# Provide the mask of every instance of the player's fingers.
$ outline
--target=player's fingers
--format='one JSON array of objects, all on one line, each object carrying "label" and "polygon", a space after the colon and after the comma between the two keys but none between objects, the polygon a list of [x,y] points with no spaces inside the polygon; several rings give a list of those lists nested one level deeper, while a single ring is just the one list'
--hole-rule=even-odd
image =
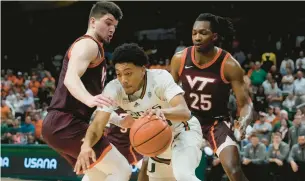
[{"label": "player's fingers", "polygon": [[96,162],[96,155],[94,151],[91,152],[91,157],[93,162]]},{"label": "player's fingers", "polygon": [[78,173],[79,173],[81,169],[81,166],[78,158],[76,165],[75,166],[75,172]]},{"label": "player's fingers", "polygon": [[85,159],[81,158],[80,157],[80,161],[81,167],[83,171],[83,172],[87,169],[86,166]]},{"label": "player's fingers", "polygon": [[99,98],[98,97],[95,101],[98,105],[100,107],[106,106],[109,107],[113,105],[111,103]]},{"label": "player's fingers", "polygon": [[85,165],[86,169],[89,169],[90,165],[90,158],[91,154],[89,153],[85,156],[84,161],[85,159]]},{"label": "player's fingers", "polygon": [[116,102],[109,97],[103,96],[104,95],[99,95],[100,99],[103,100],[108,103],[112,105],[113,106],[117,105],[116,104]]}]

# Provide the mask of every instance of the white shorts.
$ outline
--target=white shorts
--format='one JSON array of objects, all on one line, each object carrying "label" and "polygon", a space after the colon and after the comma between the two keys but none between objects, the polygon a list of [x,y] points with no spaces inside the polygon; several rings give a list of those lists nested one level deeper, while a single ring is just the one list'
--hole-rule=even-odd
[{"label": "white shorts", "polygon": [[[200,124],[197,118],[193,116],[188,122],[189,129],[185,129],[185,127],[182,123],[177,126],[173,129],[173,141],[171,146],[163,153],[157,156],[157,157],[161,159],[165,159],[169,160],[172,159],[179,160],[172,157],[179,157],[184,156],[188,161],[192,161],[195,163],[190,163],[190,165],[199,165],[201,158],[202,154],[201,149],[203,145],[203,138]],[[166,179],[171,181],[171,179],[175,180],[172,163],[171,161],[169,165],[168,164],[162,163],[156,161],[149,157],[147,173],[150,179],[161,179],[166,180]],[[192,155],[195,159],[188,160],[187,157]],[[184,164],[178,162],[175,164]],[[197,169],[195,168],[188,168],[191,169]],[[177,153],[179,154],[172,154]]]}]

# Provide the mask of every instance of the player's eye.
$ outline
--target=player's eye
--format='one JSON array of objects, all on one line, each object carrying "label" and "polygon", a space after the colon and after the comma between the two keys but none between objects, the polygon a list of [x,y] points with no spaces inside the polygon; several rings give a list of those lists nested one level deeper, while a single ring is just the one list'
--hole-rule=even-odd
[{"label": "player's eye", "polygon": [[131,76],[133,74],[131,72],[127,72],[126,74],[125,72],[125,76]]}]

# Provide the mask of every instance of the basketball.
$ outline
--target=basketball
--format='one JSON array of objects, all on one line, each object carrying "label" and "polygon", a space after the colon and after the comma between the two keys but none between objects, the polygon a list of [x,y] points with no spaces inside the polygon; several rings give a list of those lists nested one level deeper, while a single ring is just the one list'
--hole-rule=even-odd
[{"label": "basketball", "polygon": [[137,120],[132,126],[130,130],[130,136],[129,134],[131,144],[137,152],[143,155],[151,157],[154,157],[162,153],[170,146],[172,139],[172,132],[170,127],[166,121],[159,119],[157,119],[154,115],[150,120],[147,116]]}]

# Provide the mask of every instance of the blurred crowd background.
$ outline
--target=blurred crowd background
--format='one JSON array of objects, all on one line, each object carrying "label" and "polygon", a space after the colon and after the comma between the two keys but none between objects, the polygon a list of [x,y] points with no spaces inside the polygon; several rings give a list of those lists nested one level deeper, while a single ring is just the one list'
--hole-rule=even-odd
[{"label": "blurred crowd background", "polygon": [[[235,37],[226,37],[218,42],[218,46],[229,51],[242,66],[251,83],[250,90],[255,110],[254,122],[248,130],[246,138],[241,142],[240,149],[242,156],[241,161],[247,175],[253,180],[288,180],[305,179],[305,80],[304,76],[305,70],[305,27],[304,2],[164,2],[116,2],[122,8],[124,15],[123,19],[119,24],[113,42],[105,47],[108,67],[106,83],[115,78],[114,68],[111,61],[111,53],[116,46],[125,42],[135,42],[142,46],[149,56],[150,60],[149,68],[159,68],[169,70],[170,60],[174,53],[192,45],[191,40],[191,29],[195,19],[200,13],[207,12],[231,18],[237,31]],[[72,2],[2,2],[1,96],[1,144],[44,144],[41,134],[42,122],[47,113],[47,108],[55,90],[65,52],[75,39],[85,33],[87,26],[88,14],[93,2]],[[217,158],[211,157],[208,171],[210,176],[208,180],[214,181],[223,179],[223,171]],[[237,108],[235,96],[231,91],[229,106],[233,118],[236,116]]]}]

